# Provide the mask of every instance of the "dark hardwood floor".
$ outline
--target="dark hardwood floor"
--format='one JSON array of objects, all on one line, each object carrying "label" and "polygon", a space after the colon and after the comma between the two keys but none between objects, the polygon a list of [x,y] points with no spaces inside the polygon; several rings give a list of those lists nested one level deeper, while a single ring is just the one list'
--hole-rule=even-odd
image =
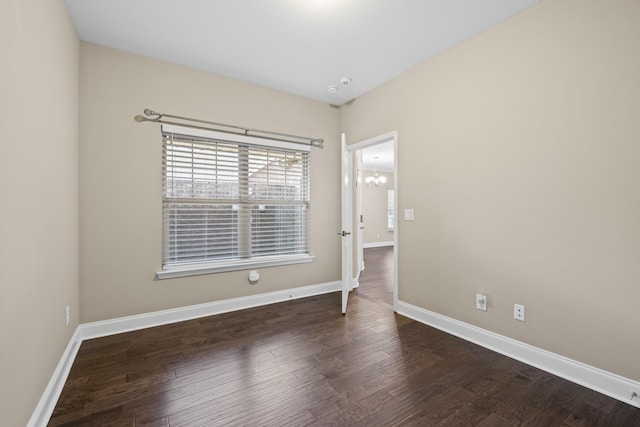
[{"label": "dark hardwood floor", "polygon": [[361,273],[360,280],[360,285],[353,294],[377,303],[387,305],[392,311],[393,307],[393,288],[394,266],[393,247],[387,245],[386,247],[370,248],[364,250],[364,256],[365,270]]},{"label": "dark hardwood floor", "polygon": [[347,316],[340,315],[341,299],[338,292],[112,336],[83,342],[50,422],[50,426],[216,426],[235,425],[258,426],[395,426],[427,425],[512,426],[640,426],[640,413],[638,409],[394,313],[391,308],[392,248],[365,249],[365,269],[360,287],[351,294]]}]

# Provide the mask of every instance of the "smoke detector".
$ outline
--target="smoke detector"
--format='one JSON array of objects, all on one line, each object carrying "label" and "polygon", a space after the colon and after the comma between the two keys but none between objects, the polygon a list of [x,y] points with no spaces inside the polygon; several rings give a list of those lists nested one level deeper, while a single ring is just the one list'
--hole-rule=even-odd
[{"label": "smoke detector", "polygon": [[344,87],[348,87],[352,80],[350,77],[343,77],[340,80],[340,84]]}]

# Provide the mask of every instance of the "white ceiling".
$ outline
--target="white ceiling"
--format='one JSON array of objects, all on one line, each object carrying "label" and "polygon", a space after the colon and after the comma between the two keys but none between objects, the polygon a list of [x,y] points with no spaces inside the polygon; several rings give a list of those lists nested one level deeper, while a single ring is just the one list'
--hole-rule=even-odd
[{"label": "white ceiling", "polygon": [[[65,0],[78,35],[82,40],[206,71],[340,106],[420,63],[535,4],[536,0]],[[351,77],[352,83],[345,87],[340,84],[341,77]],[[338,86],[337,92],[331,95],[326,88],[330,85]]]}]

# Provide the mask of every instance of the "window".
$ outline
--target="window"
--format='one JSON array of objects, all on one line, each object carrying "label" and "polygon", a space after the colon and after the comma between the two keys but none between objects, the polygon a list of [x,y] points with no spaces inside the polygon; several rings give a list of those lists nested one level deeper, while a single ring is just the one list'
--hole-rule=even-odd
[{"label": "window", "polygon": [[310,198],[309,165],[310,147],[302,145],[210,131],[163,125],[163,271],[158,273],[159,278],[304,262],[309,262],[314,258],[309,255],[309,210]]},{"label": "window", "polygon": [[394,228],[394,190],[390,189],[388,190],[387,205],[387,226],[389,230],[393,230]]}]

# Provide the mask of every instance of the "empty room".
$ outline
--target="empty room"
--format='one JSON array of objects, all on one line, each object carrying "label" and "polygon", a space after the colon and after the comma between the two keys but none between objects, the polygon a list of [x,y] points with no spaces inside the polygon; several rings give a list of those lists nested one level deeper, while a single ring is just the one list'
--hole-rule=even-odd
[{"label": "empty room", "polygon": [[8,426],[437,425],[640,426],[640,124],[640,3],[636,0],[212,0],[3,0],[0,4],[0,114],[4,136],[0,174],[0,317],[1,321],[0,424]]}]

